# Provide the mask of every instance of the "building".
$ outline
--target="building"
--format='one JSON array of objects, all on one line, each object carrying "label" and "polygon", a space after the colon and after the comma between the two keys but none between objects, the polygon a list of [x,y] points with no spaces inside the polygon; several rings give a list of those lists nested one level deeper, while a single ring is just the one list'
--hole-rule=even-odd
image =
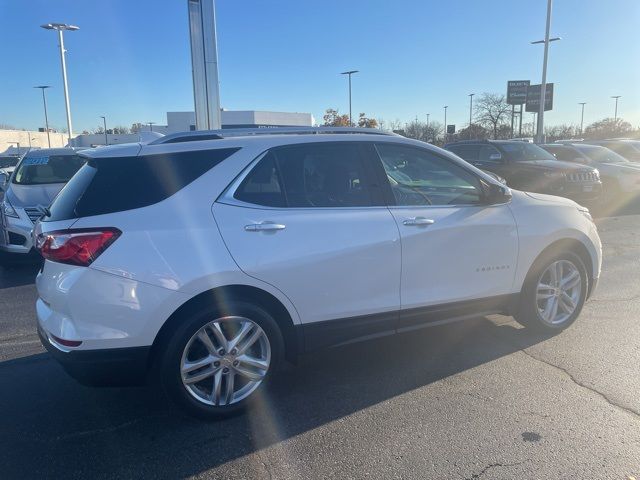
[{"label": "building", "polygon": [[[253,111],[254,110],[243,111],[221,110],[222,129],[237,128],[260,128],[292,126],[312,126],[316,123],[314,117],[309,113],[285,112]],[[167,112],[167,125],[142,125],[141,130],[145,131],[150,130],[164,134],[174,133],[195,130],[195,112],[190,112]]]}]

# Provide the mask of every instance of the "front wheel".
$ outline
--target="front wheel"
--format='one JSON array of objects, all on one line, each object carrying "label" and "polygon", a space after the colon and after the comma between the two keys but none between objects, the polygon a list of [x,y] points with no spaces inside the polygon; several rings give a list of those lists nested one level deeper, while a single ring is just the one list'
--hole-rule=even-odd
[{"label": "front wheel", "polygon": [[585,302],[588,289],[588,278],[585,266],[580,257],[570,252],[547,256],[538,260],[531,270],[528,276],[521,294],[520,307],[515,319],[522,325],[539,330],[550,332],[563,330],[573,323],[579,315]]},{"label": "front wheel", "polygon": [[252,304],[232,301],[227,304],[224,309],[212,308],[186,319],[180,326],[167,344],[162,363],[163,384],[171,398],[192,414],[204,418],[213,418],[227,415],[242,409],[263,388],[279,361],[282,354],[283,340],[276,322],[265,310]]}]

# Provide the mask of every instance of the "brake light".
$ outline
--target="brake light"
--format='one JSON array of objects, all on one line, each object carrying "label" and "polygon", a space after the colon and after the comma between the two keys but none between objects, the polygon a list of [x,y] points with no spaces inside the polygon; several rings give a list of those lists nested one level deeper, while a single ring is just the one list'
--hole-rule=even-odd
[{"label": "brake light", "polygon": [[121,235],[121,231],[115,228],[80,229],[48,232],[39,234],[36,240],[36,247],[44,258],[56,262],[81,266],[88,266],[107,248]]}]

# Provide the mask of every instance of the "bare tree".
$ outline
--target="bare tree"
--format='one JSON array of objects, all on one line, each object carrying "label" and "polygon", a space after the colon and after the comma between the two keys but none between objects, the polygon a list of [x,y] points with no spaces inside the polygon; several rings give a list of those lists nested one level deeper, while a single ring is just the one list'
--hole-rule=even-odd
[{"label": "bare tree", "polygon": [[586,127],[584,133],[584,137],[592,139],[601,139],[612,138],[630,135],[633,131],[633,127],[627,122],[621,119],[605,118],[605,119],[595,122]]},{"label": "bare tree", "polygon": [[461,140],[482,139],[487,139],[490,135],[490,131],[485,128],[479,124],[475,123],[460,130],[457,134],[457,139]]},{"label": "bare tree", "polygon": [[558,125],[545,127],[545,137],[548,142],[552,142],[563,139],[571,139],[580,136],[579,127],[572,125],[564,124]]},{"label": "bare tree", "polygon": [[484,92],[475,103],[475,110],[476,122],[487,129],[492,131],[494,140],[498,138],[498,131],[500,126],[507,123],[511,108],[507,103],[504,95]]}]

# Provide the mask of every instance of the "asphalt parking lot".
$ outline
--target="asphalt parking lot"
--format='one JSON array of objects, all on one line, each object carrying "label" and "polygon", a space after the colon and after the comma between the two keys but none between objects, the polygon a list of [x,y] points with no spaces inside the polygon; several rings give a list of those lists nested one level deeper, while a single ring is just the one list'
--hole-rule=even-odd
[{"label": "asphalt parking lot", "polygon": [[153,388],[93,389],[75,384],[43,350],[35,332],[33,267],[0,271],[0,478],[304,478],[450,478],[454,479],[531,478],[629,479],[640,474],[640,215],[624,215],[597,220],[605,248],[602,281],[577,323],[563,334],[550,338],[533,335],[505,316],[485,318],[322,352],[283,372],[251,413],[215,423],[202,423],[172,410]]}]

